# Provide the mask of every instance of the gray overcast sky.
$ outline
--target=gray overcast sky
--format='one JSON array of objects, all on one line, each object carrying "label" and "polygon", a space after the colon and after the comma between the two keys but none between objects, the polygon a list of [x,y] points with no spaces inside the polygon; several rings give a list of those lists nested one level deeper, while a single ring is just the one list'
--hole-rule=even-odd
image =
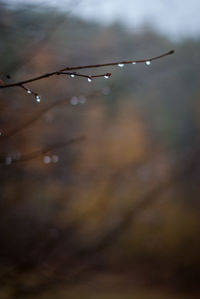
[{"label": "gray overcast sky", "polygon": [[70,3],[76,3],[72,10],[72,13],[87,19],[93,19],[106,24],[118,20],[131,27],[139,29],[140,25],[145,22],[150,22],[159,30],[173,37],[196,36],[200,36],[200,0],[73,0],[75,1],[69,0],[26,0],[22,1],[16,0],[8,0],[11,2],[36,3],[40,3],[40,2],[57,6],[68,9]]}]

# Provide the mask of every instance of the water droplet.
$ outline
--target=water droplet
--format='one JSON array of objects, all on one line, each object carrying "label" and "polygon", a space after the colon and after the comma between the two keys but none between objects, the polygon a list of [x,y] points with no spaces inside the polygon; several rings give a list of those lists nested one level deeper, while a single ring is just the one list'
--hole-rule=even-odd
[{"label": "water droplet", "polygon": [[8,165],[10,165],[12,162],[12,158],[9,156],[7,156],[5,160],[5,164]]},{"label": "water droplet", "polygon": [[43,161],[45,164],[49,164],[51,161],[51,157],[49,156],[44,156]]},{"label": "water droplet", "polygon": [[52,157],[52,161],[53,163],[57,163],[59,161],[59,157],[57,155],[53,155]]},{"label": "water droplet", "polygon": [[108,95],[110,92],[110,88],[106,86],[106,88],[105,86],[102,90],[102,94],[104,95]]},{"label": "water droplet", "polygon": [[73,105],[77,105],[78,103],[78,98],[75,96],[74,96],[70,99],[70,103]]},{"label": "water droplet", "polygon": [[84,104],[86,103],[86,98],[84,96],[80,96],[79,99],[79,103]]},{"label": "water droplet", "polygon": [[71,74],[71,77],[74,78],[75,76],[75,74]]},{"label": "water droplet", "polygon": [[44,120],[48,123],[52,123],[54,119],[53,113],[51,112],[46,112],[48,113],[44,114]]},{"label": "water droplet", "polygon": [[35,95],[37,96],[35,97],[37,102],[40,102],[41,101],[41,97],[39,95]]},{"label": "water droplet", "polygon": [[124,64],[123,63],[119,63],[118,66],[120,67],[124,67]]},{"label": "water droplet", "polygon": [[146,65],[148,65],[148,67],[151,63],[152,62],[148,60],[147,62],[146,60]]},{"label": "water droplet", "polygon": [[137,64],[135,63],[137,62],[132,62],[133,65]]},{"label": "water droplet", "polygon": [[28,89],[27,92],[29,94],[31,94],[32,93],[30,89]]},{"label": "water droplet", "polygon": [[18,151],[14,152],[11,153],[12,160],[20,160],[21,156],[21,153]]},{"label": "water droplet", "polygon": [[89,77],[88,80],[88,82],[92,82],[92,78]]},{"label": "water droplet", "polygon": [[107,79],[110,77],[108,75],[104,75],[104,78]]}]

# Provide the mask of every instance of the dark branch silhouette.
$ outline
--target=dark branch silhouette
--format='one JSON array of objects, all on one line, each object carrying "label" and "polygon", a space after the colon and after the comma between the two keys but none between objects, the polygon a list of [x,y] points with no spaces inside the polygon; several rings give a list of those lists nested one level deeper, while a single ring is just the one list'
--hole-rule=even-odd
[{"label": "dark branch silhouette", "polygon": [[[112,66],[123,66],[126,64],[133,64],[150,62],[164,57],[170,55],[174,53],[174,50],[172,50],[168,52],[155,57],[137,60],[122,61],[109,63],[90,65],[78,66],[66,67],[62,69],[52,72],[41,75],[40,76],[25,80],[13,83],[2,85],[1,84],[0,88],[5,88],[18,87],[25,84],[40,80],[51,77],[57,75],[59,75],[65,71],[71,71],[83,69],[87,69],[103,67]],[[107,74],[102,74],[104,75],[95,75],[92,76],[90,75],[86,78],[103,77]],[[65,74],[70,75],[74,74],[76,76],[78,75],[75,73],[67,73]],[[109,72],[109,76],[111,75]]]},{"label": "dark branch silhouette", "polygon": [[90,79],[96,78],[103,77],[107,79],[111,76],[111,73],[107,73],[98,75],[87,75],[81,74],[74,72],[65,72],[64,71],[56,73],[59,75],[61,74],[70,75],[72,77],[76,77],[74,76],[81,77],[82,77]]}]

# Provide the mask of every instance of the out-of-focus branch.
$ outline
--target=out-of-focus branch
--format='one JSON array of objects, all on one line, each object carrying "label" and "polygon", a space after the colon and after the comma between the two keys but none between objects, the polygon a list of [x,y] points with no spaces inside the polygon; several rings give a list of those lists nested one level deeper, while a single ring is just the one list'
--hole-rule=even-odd
[{"label": "out-of-focus branch", "polygon": [[[9,165],[15,163],[22,162],[26,162],[37,158],[55,150],[80,142],[84,141],[85,139],[84,135],[79,137],[75,138],[72,138],[67,141],[63,142],[59,142],[52,145],[39,150],[37,150],[33,152],[19,156],[17,159],[12,159],[12,157],[0,157],[0,163]],[[9,163],[6,163],[6,159],[7,159],[10,158]]]},{"label": "out-of-focus branch", "polygon": [[[56,286],[62,284],[70,284],[73,282],[77,282],[78,279],[87,277],[96,266],[102,264],[106,256],[105,254],[113,247],[122,235],[129,227],[133,223],[138,219],[136,218],[142,214],[145,209],[158,201],[163,192],[174,186],[187,176],[190,175],[196,165],[196,160],[199,156],[199,151],[192,153],[185,157],[187,161],[185,165],[178,163],[176,166],[172,176],[158,184],[141,197],[139,201],[125,212],[121,220],[114,224],[103,233],[101,238],[97,238],[97,242],[92,237],[90,242],[79,242],[69,243],[64,240],[66,236],[69,228],[62,232],[59,237],[54,239],[50,245],[47,239],[48,253],[47,255],[44,247],[43,246],[39,255],[38,250],[36,255],[43,258],[41,259],[37,259],[33,269],[37,275],[40,274],[40,277],[38,284],[33,287],[29,286],[25,288],[23,284],[19,286],[18,293],[33,294],[38,294]],[[51,271],[48,277],[41,275],[40,270],[46,265],[51,265]],[[23,274],[23,264],[18,266],[18,268]],[[61,250],[64,250],[64,254],[61,259],[59,259]],[[79,226],[72,227],[73,232],[77,230]],[[110,215],[109,220],[112,219],[112,215]],[[70,264],[70,267],[65,266]],[[115,180],[113,182],[115,185]]]},{"label": "out-of-focus branch", "polygon": [[[109,63],[100,64],[90,65],[78,66],[66,67],[62,69],[52,72],[48,73],[29,79],[13,83],[2,85],[1,84],[0,88],[5,88],[18,87],[25,84],[40,80],[51,77],[57,75],[59,75],[65,71],[71,71],[83,69],[87,69],[103,67],[112,66],[118,66],[122,67],[126,64],[128,64],[147,63],[148,64],[155,60],[160,59],[166,56],[170,55],[174,53],[174,50],[172,50],[168,52],[154,57],[143,59],[137,60],[121,61]],[[100,75],[100,78],[101,77],[106,75]],[[99,75],[97,75],[98,76],[99,78]]]},{"label": "out-of-focus branch", "polygon": [[[2,134],[0,140],[1,141],[2,141],[9,138],[14,136],[24,130],[31,126],[33,124],[43,116],[49,111],[58,106],[68,103],[70,103],[70,99],[68,98],[63,98],[65,99],[58,100],[54,102],[43,108],[39,111],[32,117],[30,119],[26,120],[17,126],[17,125],[12,129],[8,131],[4,130],[3,129]],[[90,97],[99,96],[100,94],[100,92],[95,92],[87,95],[86,97]]]},{"label": "out-of-focus branch", "polygon": [[[37,285],[36,292],[40,292],[60,284],[64,283],[65,285],[77,280],[90,274],[92,269],[101,262],[102,263],[106,253],[115,245],[122,235],[137,219],[145,210],[145,209],[154,204],[160,199],[160,195],[168,189],[168,188],[173,186],[183,178],[185,172],[190,171],[191,164],[189,162],[186,168],[180,170],[173,176],[157,185],[150,190],[140,198],[140,200],[125,212],[123,216],[117,223],[113,223],[111,227],[108,227],[106,231],[102,235],[102,236],[95,241],[92,239],[90,243],[84,244],[80,243],[79,247],[67,248],[65,259],[54,264],[55,269],[52,273],[52,276],[47,279],[41,279],[40,283]],[[73,267],[68,271],[66,267],[63,267],[63,263],[67,264],[69,260],[73,262]],[[53,250],[54,255],[59,254],[59,247],[55,246]],[[50,263],[51,255],[46,257],[46,263]],[[113,180],[113,186],[115,189],[115,180]],[[32,292],[33,290],[29,288],[28,292]],[[109,220],[112,219],[112,215],[110,215]],[[54,243],[58,242],[56,239]],[[81,223],[79,223],[80,227]],[[62,242],[61,238],[60,242]]]},{"label": "out-of-focus branch", "polygon": [[[126,211],[119,221],[111,226],[100,239],[96,242],[92,242],[87,245],[76,252],[74,251],[70,257],[72,259],[78,260],[77,267],[74,272],[71,271],[65,279],[63,277],[63,282],[69,281],[76,279],[84,274],[86,275],[86,271],[90,270],[101,261],[102,263],[102,258],[105,257],[104,253],[114,246],[120,238],[132,224],[136,222],[138,218],[145,210],[147,208],[159,201],[161,198],[160,196],[170,188],[175,186],[186,177],[194,170],[195,164],[194,162],[199,155],[199,151],[193,153],[185,160],[187,160],[186,164],[181,166],[177,168],[173,175],[167,179],[161,182],[143,195],[138,202]],[[111,214],[109,218],[112,218]]]},{"label": "out-of-focus branch", "polygon": [[14,128],[7,132],[4,130],[0,140],[2,140],[1,141],[13,136],[22,131],[25,129],[26,129],[34,123],[39,119],[46,113],[50,110],[57,106],[64,104],[69,99],[61,99],[63,100],[56,101],[53,103],[42,109],[35,115],[31,118],[26,121],[25,121],[18,125],[20,126],[15,126]]}]

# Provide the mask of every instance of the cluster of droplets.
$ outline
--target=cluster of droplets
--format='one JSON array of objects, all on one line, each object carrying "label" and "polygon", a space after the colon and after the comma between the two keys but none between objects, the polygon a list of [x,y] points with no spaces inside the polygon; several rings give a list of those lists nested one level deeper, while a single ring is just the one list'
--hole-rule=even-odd
[{"label": "cluster of droplets", "polygon": [[[109,79],[111,75],[112,74],[108,73],[102,76],[106,79]],[[90,84],[92,81],[92,76],[89,76],[88,79],[87,79]]]},{"label": "cluster of droplets", "polygon": [[45,155],[43,158],[43,161],[45,164],[56,163],[60,160],[59,159],[58,155],[54,155],[50,156],[49,155]]},{"label": "cluster of droplets", "polygon": [[111,75],[111,73],[107,73],[103,75],[91,76],[93,75],[84,75],[78,74],[75,72],[73,73],[66,73],[66,74],[71,76],[71,78],[75,78],[76,76],[85,77],[86,77],[89,83],[91,83],[93,80],[93,78],[100,77],[105,77],[103,78],[108,79]]},{"label": "cluster of droplets", "polygon": [[85,104],[87,100],[86,101],[86,97],[85,97],[81,95],[81,96],[78,97],[74,96],[70,99],[71,106],[72,105],[76,105],[80,103],[81,104]]},{"label": "cluster of droplets", "polygon": [[41,100],[41,96],[39,95],[27,88],[27,90],[26,88],[27,94],[32,95],[32,93],[35,97],[36,102],[38,102],[38,104]]},{"label": "cluster of droplets", "polygon": [[41,101],[41,97],[38,95],[36,95],[35,98],[36,102],[40,102]]},{"label": "cluster of droplets", "polygon": [[[147,66],[151,65],[151,61],[150,60],[146,60],[145,63]],[[118,67],[122,67],[120,68],[124,67],[125,64],[123,63],[118,63]],[[135,64],[138,62],[134,61],[132,63],[133,65],[137,65]]]},{"label": "cluster of droplets", "polygon": [[[80,98],[82,99],[76,97],[72,97],[70,101],[72,105],[77,105],[79,103],[84,104],[86,101],[85,97]],[[41,96],[35,93],[29,89],[24,87],[22,88],[25,88],[28,94],[33,94],[35,97],[36,102],[40,102],[41,100]],[[86,76],[89,83],[91,83],[93,79],[93,76],[89,75],[91,76]],[[102,75],[105,79],[109,79],[109,78],[111,74],[110,73],[106,73],[108,74]],[[121,68],[125,66],[125,63],[118,63],[117,66]],[[151,60],[146,60],[145,63],[148,66],[152,65],[151,64]],[[71,73],[70,75],[73,79],[76,75],[76,73]],[[138,62],[134,61],[132,63],[133,65],[137,65],[135,64]],[[2,134],[0,130],[0,132],[0,137]]]},{"label": "cluster of droplets", "polygon": [[[87,76],[89,77],[85,76],[83,77],[87,77],[88,82],[92,82],[92,76]],[[70,78],[75,78],[76,74],[74,73],[73,72],[70,76],[72,77]]]}]

